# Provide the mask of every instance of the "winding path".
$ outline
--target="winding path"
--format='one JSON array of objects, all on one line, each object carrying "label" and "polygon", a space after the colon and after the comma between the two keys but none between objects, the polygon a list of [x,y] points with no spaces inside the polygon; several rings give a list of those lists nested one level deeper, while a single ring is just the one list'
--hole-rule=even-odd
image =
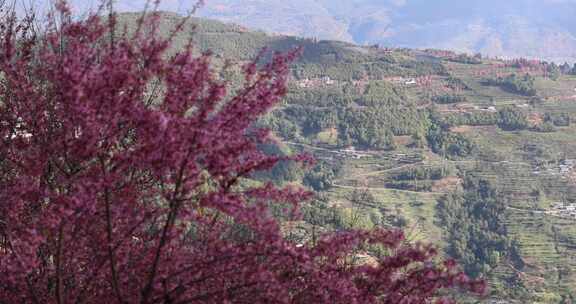
[{"label": "winding path", "polygon": [[332,186],[338,188],[347,189],[362,190],[367,189],[365,190],[377,191],[398,192],[413,194],[424,195],[444,195],[447,193],[441,192],[422,192],[406,190],[395,189],[391,188],[379,187],[373,187],[355,186],[351,186],[341,185],[334,183],[333,182]]}]

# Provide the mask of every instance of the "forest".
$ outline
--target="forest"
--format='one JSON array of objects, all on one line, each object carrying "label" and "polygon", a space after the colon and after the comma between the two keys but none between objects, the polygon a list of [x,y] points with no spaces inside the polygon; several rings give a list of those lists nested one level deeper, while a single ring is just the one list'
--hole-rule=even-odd
[{"label": "forest", "polygon": [[[576,199],[576,148],[573,99],[576,77],[571,66],[524,60],[503,60],[443,51],[356,45],[344,42],[268,34],[216,21],[161,12],[143,20],[140,13],[118,14],[115,23],[93,18],[83,22],[68,20],[39,37],[12,22],[0,30],[0,119],[0,200],[0,278],[0,303],[101,303],[227,303],[428,303],[449,298],[459,303],[570,303],[574,298],[576,231],[572,210]],[[109,26],[127,29],[123,35],[112,35]],[[157,36],[137,35],[144,28]]]}]

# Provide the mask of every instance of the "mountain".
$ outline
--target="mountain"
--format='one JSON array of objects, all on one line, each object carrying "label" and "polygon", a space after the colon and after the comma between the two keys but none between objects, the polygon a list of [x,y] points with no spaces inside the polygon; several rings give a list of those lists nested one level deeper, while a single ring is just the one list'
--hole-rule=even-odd
[{"label": "mountain", "polygon": [[[576,62],[576,0],[570,0],[433,0],[350,0],[346,1],[320,0],[208,0],[198,12],[199,16],[208,17],[274,33],[338,40],[363,44],[378,44],[391,47],[426,48],[447,49],[471,53],[479,52],[489,56],[512,57],[529,57],[561,62]],[[162,0],[159,9],[183,13],[190,9],[196,1],[174,0]],[[116,0],[115,5],[118,11],[136,11],[144,8],[145,0]],[[81,10],[96,6],[97,0],[71,0],[72,5]],[[46,5],[47,0],[30,0],[41,6]]]},{"label": "mountain", "polygon": [[484,0],[459,1],[455,0],[355,0],[349,1],[315,0],[282,1],[276,0],[210,0],[199,13],[204,16],[242,24],[251,27],[279,33],[351,41],[362,44],[372,44],[377,43],[385,46],[419,48],[440,48],[472,53],[479,52],[491,56],[516,57],[533,57],[562,62],[576,60],[576,9],[576,0],[514,0],[510,1]]},{"label": "mountain", "polygon": [[[490,297],[482,301],[462,299],[461,303],[572,303],[576,298],[576,120],[576,70],[536,61],[512,60],[508,61],[460,55],[440,50],[388,49],[339,41],[326,41],[281,35],[271,35],[212,20],[192,18],[196,28],[193,37],[197,49],[214,51],[215,72],[236,84],[242,81],[241,66],[256,55],[262,47],[283,51],[302,46],[304,54],[291,66],[288,95],[276,108],[258,123],[276,134],[279,148],[264,148],[268,152],[286,155],[303,151],[314,155],[319,162],[307,172],[285,163],[256,178],[269,179],[274,183],[303,185],[318,195],[302,209],[303,220],[287,224],[295,239],[302,242],[316,240],[318,234],[328,229],[370,229],[376,227],[404,229],[410,241],[421,241],[438,246],[441,255],[455,258],[471,276],[484,275],[490,284]],[[384,3],[389,6],[365,25],[356,24],[359,29],[389,13],[390,18],[410,6],[411,1],[357,1],[346,3],[339,1],[321,14],[328,16],[346,12],[366,15]],[[164,13],[161,19],[161,32],[165,33],[182,18],[176,13]],[[424,16],[428,25],[448,19],[433,7],[427,8],[439,17]],[[133,25],[139,14],[122,14],[119,21]],[[175,36],[175,47],[184,46],[191,33]],[[328,6],[328,1],[314,1],[308,11]],[[569,1],[540,1],[548,3],[568,6]],[[352,24],[351,19],[335,19],[339,24]],[[462,5],[453,9],[462,13],[471,8]],[[224,60],[229,60],[228,69],[218,70]],[[184,9],[181,3],[173,2],[175,11]],[[139,10],[136,1],[125,10]],[[361,4],[370,9],[359,13]],[[485,4],[473,10],[487,10]],[[269,12],[281,15],[283,10]]]},{"label": "mountain", "polygon": [[[277,147],[262,147],[265,152],[284,155],[300,152],[312,153],[319,162],[308,171],[285,163],[252,178],[282,184],[300,185],[316,192],[316,198],[303,206],[301,221],[290,222],[287,229],[297,241],[311,241],[325,230],[370,229],[376,227],[403,229],[410,240],[435,244],[443,256],[456,258],[470,276],[485,276],[490,284],[489,297],[479,302],[473,299],[461,299],[461,303],[569,303],[576,298],[576,160],[576,70],[536,61],[511,60],[507,61],[459,55],[437,50],[388,49],[339,41],[325,41],[281,35],[271,35],[212,20],[192,18],[196,28],[193,37],[200,51],[213,50],[215,64],[228,58],[230,65],[218,74],[238,84],[242,79],[239,68],[265,46],[280,52],[302,46],[304,53],[291,67],[288,94],[280,104],[258,123],[273,132],[278,140]],[[179,22],[180,15],[164,13],[161,19],[162,33]],[[121,21],[133,24],[139,14],[122,14]],[[190,33],[175,37],[176,46],[183,46]]]}]

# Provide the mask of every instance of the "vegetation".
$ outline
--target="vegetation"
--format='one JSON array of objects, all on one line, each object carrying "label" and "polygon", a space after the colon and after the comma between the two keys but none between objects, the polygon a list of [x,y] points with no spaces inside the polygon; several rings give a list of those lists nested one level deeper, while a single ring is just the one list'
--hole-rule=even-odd
[{"label": "vegetation", "polygon": [[532,129],[537,132],[549,133],[557,131],[556,130],[556,129],[553,124],[552,124],[548,122],[544,122],[544,123],[537,125],[534,127]]},{"label": "vegetation", "polygon": [[[568,202],[574,194],[572,182],[563,161],[575,158],[574,130],[569,121],[576,111],[573,103],[562,101],[573,94],[574,78],[564,73],[555,81],[541,68],[549,64],[523,60],[503,61],[484,59],[477,64],[453,61],[449,52],[427,53],[406,49],[386,49],[281,36],[269,37],[260,33],[243,32],[240,39],[228,40],[220,55],[233,54],[228,48],[249,49],[250,54],[256,54],[260,46],[252,40],[271,45],[271,50],[287,50],[296,45],[310,50],[291,66],[288,95],[267,116],[260,117],[258,126],[271,129],[279,139],[278,149],[282,150],[281,156],[295,155],[300,151],[314,154],[319,161],[312,170],[293,169],[304,174],[271,174],[259,181],[273,181],[278,185],[301,184],[315,191],[316,200],[302,209],[303,221],[291,222],[290,237],[300,244],[319,239],[322,234],[332,230],[348,231],[355,228],[400,227],[410,231],[409,239],[433,242],[445,249],[450,247],[448,227],[434,220],[440,212],[438,206],[441,195],[464,197],[469,190],[461,190],[470,174],[499,187],[497,197],[506,207],[498,222],[505,228],[506,250],[470,253],[465,259],[471,263],[467,270],[482,273],[490,283],[492,298],[525,303],[558,303],[563,298],[569,298],[575,276],[570,270],[576,267],[568,257],[575,253],[573,220],[541,213],[537,210],[549,210],[551,202]],[[450,174],[435,180],[427,169],[447,168]],[[221,43],[215,34],[200,34],[196,38]],[[496,265],[484,260],[486,255],[499,255]],[[486,237],[476,231],[470,236],[470,241]],[[530,266],[522,267],[521,259],[529,260]],[[374,248],[365,250],[371,255],[378,256]],[[498,81],[498,75],[518,75],[510,78],[504,76]],[[496,82],[487,86],[486,78]],[[480,222],[471,226],[484,227]],[[243,80],[241,74],[233,79]],[[467,215],[475,221],[475,215]]]},{"label": "vegetation", "polygon": [[325,162],[320,162],[304,176],[303,183],[307,186],[311,188],[316,191],[324,191],[330,188],[335,178],[339,175],[340,167],[337,165],[332,165]]},{"label": "vegetation", "polygon": [[461,134],[456,134],[448,132],[440,127],[436,125],[431,127],[427,137],[428,143],[433,152],[437,153],[452,159],[464,158],[472,155],[476,147],[472,141]]},{"label": "vegetation", "polygon": [[394,180],[385,183],[384,186],[391,189],[407,190],[411,191],[422,192],[431,192],[432,190],[433,182],[428,180],[422,181],[416,181],[400,180],[398,181]]},{"label": "vegetation", "polygon": [[505,78],[500,77],[496,79],[490,79],[483,82],[487,85],[499,86],[508,91],[514,93],[516,93],[527,96],[536,96],[536,90],[534,86],[534,77],[526,73],[524,76],[517,76],[517,74],[511,74]]},{"label": "vegetation", "polygon": [[551,80],[557,81],[559,78],[561,74],[561,70],[559,66],[554,63],[551,63],[547,65],[547,71]]},{"label": "vegetation", "polygon": [[[2,18],[0,53],[0,124],[0,156],[0,303],[248,303],[446,303],[440,291],[457,286],[476,292],[484,291],[484,282],[467,279],[453,261],[437,261],[435,247],[409,245],[400,231],[371,226],[358,229],[356,222],[341,221],[341,231],[329,231],[306,243],[297,243],[281,228],[297,214],[299,202],[311,197],[307,192],[292,186],[280,187],[250,179],[260,170],[284,170],[283,160],[309,162],[306,156],[284,156],[272,142],[269,132],[253,127],[259,117],[271,110],[286,93],[289,66],[297,53],[275,54],[268,63],[253,61],[243,67],[244,84],[228,95],[229,84],[212,73],[210,54],[195,56],[190,47],[168,53],[172,40],[159,35],[160,24],[156,17],[138,19],[135,32],[117,35],[115,17],[103,23],[96,15],[75,22],[65,2],[58,2],[56,20],[40,35],[34,35],[28,19],[21,25],[11,13]],[[371,253],[374,263],[357,263],[361,249]],[[356,215],[345,214],[338,219],[358,219]]]},{"label": "vegetation", "polygon": [[498,125],[501,119],[501,115],[497,112],[477,111],[478,112],[473,112],[453,114],[446,115],[440,119],[440,125],[444,128],[449,128],[449,127],[465,125],[472,126],[483,126]]},{"label": "vegetation", "polygon": [[448,231],[448,242],[447,253],[458,259],[464,266],[467,273],[474,277],[485,275],[499,264],[503,258],[517,258],[516,248],[512,248],[512,243],[507,237],[505,222],[505,212],[506,202],[503,201],[502,196],[488,181],[469,176],[464,183],[464,192],[444,196],[440,201],[438,207],[441,221]]},{"label": "vegetation", "polygon": [[268,143],[259,145],[258,149],[266,154],[266,155],[279,158],[278,162],[270,169],[256,172],[251,176],[254,178],[263,181],[271,181],[279,185],[288,182],[300,181],[304,175],[304,171],[302,167],[290,159],[293,154],[287,147],[280,147],[278,144]]},{"label": "vegetation", "polygon": [[499,121],[499,125],[502,129],[507,130],[519,130],[526,129],[529,125],[526,114],[521,110],[509,107],[499,110],[499,114],[500,118]]},{"label": "vegetation", "polygon": [[438,180],[446,177],[451,176],[455,173],[454,168],[446,166],[440,167],[420,167],[412,168],[396,173],[392,174],[392,179],[397,180]]},{"label": "vegetation", "polygon": [[432,99],[433,102],[441,104],[451,104],[455,103],[466,102],[467,100],[468,99],[464,96],[458,95],[442,95],[438,96],[434,96]]},{"label": "vegetation", "polygon": [[285,138],[309,137],[318,133],[325,129],[333,128],[338,130],[337,146],[348,146],[352,145],[367,148],[389,150],[396,148],[392,136],[421,134],[425,131],[426,125],[425,113],[417,109],[413,102],[406,99],[405,92],[388,84],[376,83],[370,83],[361,94],[346,87],[342,88],[322,88],[298,90],[294,93],[288,94],[285,107],[272,113],[272,117],[261,120],[263,125],[281,134]]},{"label": "vegetation", "polygon": [[544,117],[544,121],[558,127],[566,127],[570,126],[571,120],[570,115],[566,113],[546,113]]},{"label": "vegetation", "polygon": [[[278,228],[277,240],[298,254],[312,252],[329,237],[355,234],[359,231],[405,229],[406,239],[437,245],[445,257],[459,259],[468,274],[481,276],[489,282],[491,299],[522,303],[560,303],[573,297],[576,263],[571,259],[576,249],[574,218],[565,212],[554,214],[557,203],[573,204],[576,193],[573,161],[576,157],[575,130],[571,121],[576,109],[571,99],[576,81],[564,64],[556,81],[551,79],[550,64],[523,59],[508,61],[478,58],[480,63],[453,60],[451,52],[390,49],[277,35],[271,36],[214,21],[193,18],[189,21],[197,25],[192,59],[205,58],[212,81],[228,88],[212,113],[218,113],[245,89],[245,68],[264,46],[269,46],[256,65],[265,70],[275,51],[286,52],[298,46],[304,49],[281,74],[286,94],[268,106],[269,112],[251,116],[244,133],[230,137],[224,127],[217,136],[218,140],[203,144],[208,154],[222,160],[230,159],[230,153],[241,153],[246,146],[225,150],[231,139],[241,140],[248,134],[252,152],[239,158],[244,161],[255,155],[268,163],[264,167],[246,173],[231,185],[230,195],[240,195],[246,209],[220,204],[220,200],[204,200],[212,205],[187,209],[202,215],[186,222],[194,229],[205,227],[196,222],[216,214],[223,228],[213,236],[231,248],[239,244],[261,244],[260,229],[268,229],[237,218],[237,211]],[[45,276],[32,272],[29,276],[41,294],[56,295],[54,258],[57,246],[57,231],[51,227],[35,229],[43,240],[41,255]],[[61,147],[96,147],[84,141],[82,145],[75,142],[87,138],[85,126],[80,134],[63,132],[66,143],[56,135],[33,129],[45,139],[42,145],[24,146],[27,132],[10,155],[22,155],[27,162],[37,159],[38,151],[60,151]],[[334,266],[345,260],[350,265],[373,265],[403,250],[359,242],[341,253]],[[79,170],[78,176],[90,175],[76,161],[85,159],[74,151],[64,155],[55,153],[45,171],[33,181],[56,182],[66,178],[58,169]],[[269,187],[258,194],[302,187],[310,191],[309,202],[299,204],[299,210],[281,203],[284,199],[245,197],[253,188]],[[106,248],[105,229],[103,195],[94,194],[95,217],[81,226],[92,229],[94,248]],[[221,182],[211,172],[228,172],[225,166],[204,170],[206,163],[200,162],[201,176],[210,182],[195,187],[195,196],[214,194]],[[174,92],[174,87],[149,85],[142,87],[143,97],[156,92],[153,105],[142,112],[162,113],[165,92]],[[185,49],[189,35],[186,24],[182,33],[177,33],[161,62],[169,66],[172,54]],[[161,13],[157,32],[163,36],[184,19],[178,15]],[[68,291],[77,269],[68,268],[76,254],[63,255],[63,290]],[[95,284],[114,298],[112,271],[105,267]],[[134,35],[140,14],[122,14],[117,25]],[[118,157],[140,143],[141,135],[129,136],[113,149]],[[44,115],[26,114],[19,130],[29,132],[31,126],[42,126]],[[138,230],[136,237],[154,244],[160,228],[146,224],[149,229]],[[317,161],[307,169],[293,160],[303,153],[313,155]],[[56,106],[51,130],[59,131],[59,117],[74,117]],[[205,240],[196,230],[185,228],[193,246]],[[267,280],[275,283],[286,263],[268,272]],[[507,77],[500,78],[501,82],[487,85],[486,79],[499,80],[498,75],[514,75],[515,85],[505,84]],[[269,140],[258,140],[258,129],[269,129],[273,134]],[[114,237],[120,242],[124,225],[114,222]],[[160,197],[151,204],[163,212],[170,210]],[[222,268],[227,284],[241,281],[236,277]],[[52,105],[68,104],[74,100],[67,97],[53,99]],[[455,291],[456,300],[463,303],[478,303]],[[61,86],[47,85],[42,92],[64,91]],[[46,200],[30,213],[57,204]],[[106,99],[126,100],[105,89]],[[17,113],[29,113],[45,99],[33,98],[41,101]],[[266,269],[274,259],[261,259],[258,265]],[[141,126],[153,124],[139,112]],[[94,118],[89,110],[76,123]],[[31,72],[35,84],[48,81]],[[186,134],[199,128],[183,126],[179,130]],[[166,84],[165,71],[153,80]],[[251,103],[244,108],[258,112],[258,103]],[[0,231],[8,213],[1,209]],[[525,93],[525,84],[534,89],[535,97]],[[88,90],[85,96],[104,96],[94,90]],[[76,248],[66,233],[64,245]],[[175,131],[177,124],[170,120],[166,128]],[[113,202],[120,201],[118,192],[111,191]],[[208,253],[201,245],[193,254]],[[106,46],[110,39],[99,39],[99,46]],[[109,259],[106,251],[100,255],[104,264]],[[121,271],[120,284],[125,284],[127,276]],[[113,122],[108,111],[101,119]],[[133,273],[145,271],[135,263]],[[198,113],[190,110],[187,117],[193,119]],[[0,255],[5,254],[6,245],[0,245]],[[20,225],[36,227],[29,220]],[[209,100],[203,94],[194,101]],[[213,55],[202,57],[202,53],[211,50]],[[90,77],[97,84],[104,78]],[[46,67],[52,61],[39,60]],[[137,252],[146,257],[146,248]],[[123,209],[114,214],[130,213]],[[73,182],[71,188],[83,185]]]},{"label": "vegetation", "polygon": [[461,54],[449,59],[450,61],[467,64],[481,64],[482,62],[481,58],[482,59],[480,54],[479,54],[472,56],[471,56],[467,54]]}]

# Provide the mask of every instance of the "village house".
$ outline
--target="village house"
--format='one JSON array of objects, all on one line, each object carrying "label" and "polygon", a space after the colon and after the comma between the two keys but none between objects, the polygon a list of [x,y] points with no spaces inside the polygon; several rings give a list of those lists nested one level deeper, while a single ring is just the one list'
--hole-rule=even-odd
[{"label": "village house", "polygon": [[319,78],[307,78],[297,81],[297,86],[301,88],[311,88],[323,86],[330,86],[336,84],[336,81],[332,79],[328,76],[323,76]]},{"label": "village house", "polygon": [[348,157],[356,159],[360,159],[366,157],[370,157],[370,154],[362,153],[359,150],[358,152],[354,146],[349,146],[339,151],[342,154],[346,157]]},{"label": "village house", "polygon": [[484,107],[479,110],[483,111],[492,112],[497,112],[497,111],[496,107],[492,106],[488,106],[490,107]]},{"label": "village house", "polygon": [[576,160],[570,159],[566,159],[561,161],[559,166],[559,170],[561,174],[566,174],[572,171],[573,170],[576,163]]},{"label": "village house", "polygon": [[407,80],[403,83],[406,85],[416,85],[417,83],[415,79],[413,78],[411,78]]},{"label": "village house", "polygon": [[329,76],[323,76],[321,79],[323,83],[327,85],[331,85],[335,83],[334,79],[333,81]]},{"label": "village house", "polygon": [[555,202],[551,205],[551,209],[545,213],[552,215],[565,218],[569,218],[576,219],[576,203]]}]

